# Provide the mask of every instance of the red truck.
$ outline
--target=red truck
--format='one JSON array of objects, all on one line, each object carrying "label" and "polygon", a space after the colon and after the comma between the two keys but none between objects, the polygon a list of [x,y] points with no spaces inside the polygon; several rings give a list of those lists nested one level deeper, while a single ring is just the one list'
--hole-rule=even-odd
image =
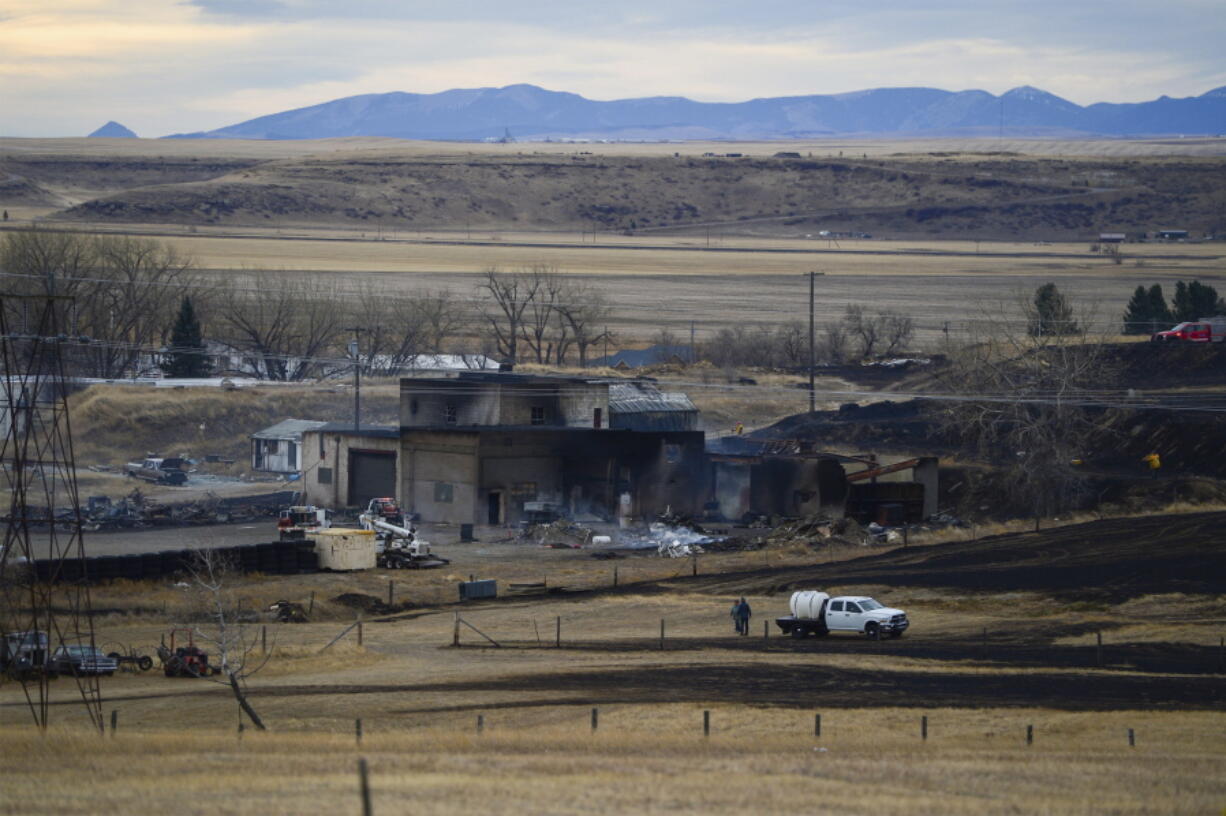
[{"label": "red truck", "polygon": [[1178,342],[1213,343],[1226,341],[1226,317],[1207,317],[1194,322],[1183,322],[1169,330],[1156,333],[1150,339],[1155,342]]}]

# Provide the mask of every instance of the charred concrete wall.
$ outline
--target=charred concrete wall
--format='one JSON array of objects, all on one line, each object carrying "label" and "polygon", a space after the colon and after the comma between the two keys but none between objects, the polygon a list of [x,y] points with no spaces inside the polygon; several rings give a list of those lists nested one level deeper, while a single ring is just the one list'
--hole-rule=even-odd
[{"label": "charred concrete wall", "polygon": [[479,466],[478,453],[480,434],[475,432],[413,430],[402,433],[400,443],[400,498],[402,505],[410,511],[420,513],[424,520],[432,522],[467,523],[478,521]]},{"label": "charred concrete wall", "polygon": [[732,520],[741,519],[748,513],[769,515],[804,516],[820,513],[839,519],[844,515],[848,486],[843,467],[834,459],[765,456],[716,458],[713,469],[714,477],[713,495],[723,517]]},{"label": "charred concrete wall", "polygon": [[608,384],[600,382],[588,382],[576,379],[529,377],[507,373],[461,376],[454,378],[406,378],[401,380],[401,426],[406,429],[419,428],[524,426],[590,428],[597,427],[597,414],[600,427],[608,427]]}]

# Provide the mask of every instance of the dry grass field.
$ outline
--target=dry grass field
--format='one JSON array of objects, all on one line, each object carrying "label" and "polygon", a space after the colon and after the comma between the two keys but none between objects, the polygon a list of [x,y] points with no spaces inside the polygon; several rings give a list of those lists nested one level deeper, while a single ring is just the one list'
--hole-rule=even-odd
[{"label": "dry grass field", "polygon": [[[756,555],[711,557],[702,567],[731,570],[726,576],[633,585],[621,591],[485,603],[459,609],[463,617],[502,644],[496,648],[464,628],[461,648],[452,648],[453,608],[427,607],[368,619],[362,647],[352,634],[325,653],[318,650],[342,630],[343,621],[270,626],[271,660],[249,683],[252,699],[271,731],[235,734],[236,708],[226,689],[208,682],[125,674],[104,680],[105,712],[118,710],[119,733],[101,738],[83,724],[70,682],[56,681],[55,727],[44,737],[23,725],[23,705],[11,683],[0,689],[7,772],[0,778],[0,813],[52,813],[65,808],[167,810],[190,813],[325,813],[358,811],[357,758],[369,761],[375,812],[458,813],[490,800],[513,812],[779,812],[816,806],[890,813],[1213,813],[1226,802],[1226,718],[1213,640],[1226,620],[1220,595],[1141,595],[1121,603],[1063,604],[1058,613],[1043,591],[965,593],[924,586],[827,585],[831,591],[868,592],[906,609],[915,623],[905,639],[877,643],[849,636],[802,642],[762,634],[756,624],[786,608],[786,592],[748,595],[757,614],[752,638],[736,638],[725,615],[731,589],[743,561]],[[101,619],[99,640],[154,643],[165,626],[154,612]],[[1083,633],[1106,631],[1103,667]],[[1154,658],[1181,656],[1181,669],[1156,667]],[[783,581],[800,565],[792,565],[771,567]],[[710,711],[711,735],[702,736],[702,711]],[[1169,628],[1173,606],[1188,620]],[[364,722],[361,745],[353,738],[356,718]],[[599,710],[598,730],[590,730],[591,708]],[[659,620],[667,622],[664,649],[659,642]],[[921,739],[920,717],[928,717],[928,739]],[[562,645],[553,644],[557,619],[561,620]],[[821,714],[821,737],[814,735],[814,714]],[[243,590],[261,594],[258,578]]]}]

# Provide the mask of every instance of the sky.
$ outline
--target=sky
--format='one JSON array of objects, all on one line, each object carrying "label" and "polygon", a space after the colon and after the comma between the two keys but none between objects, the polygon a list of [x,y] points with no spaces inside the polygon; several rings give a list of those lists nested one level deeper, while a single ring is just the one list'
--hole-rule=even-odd
[{"label": "sky", "polygon": [[1226,84],[1226,16],[1221,0],[1034,0],[1030,2],[890,0],[761,0],[733,3],[716,0],[620,0],[420,2],[401,0],[0,0],[0,136],[81,136],[114,119],[146,137],[213,129],[263,115],[357,94],[402,91],[422,93],[526,83],[603,100],[663,95],[706,101],[733,101],[785,95],[839,93],[877,87],[918,86],[997,93],[1030,84],[1080,104],[1194,96]]}]

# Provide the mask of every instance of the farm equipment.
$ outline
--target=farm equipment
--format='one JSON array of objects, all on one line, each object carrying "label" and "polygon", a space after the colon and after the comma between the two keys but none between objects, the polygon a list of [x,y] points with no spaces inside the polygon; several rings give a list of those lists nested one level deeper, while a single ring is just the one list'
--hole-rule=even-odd
[{"label": "farm equipment", "polygon": [[295,623],[304,623],[308,621],[306,612],[301,604],[287,601],[288,600],[280,600],[270,605],[269,609],[273,614],[276,622]]},{"label": "farm equipment", "polygon": [[372,499],[366,511],[358,517],[363,529],[374,532],[376,536],[377,565],[390,569],[414,569],[442,567],[451,561],[433,554],[429,543],[417,538],[416,529],[387,521],[385,515],[387,499]]},{"label": "farm equipment", "polygon": [[[169,648],[164,644],[158,646],[157,651],[166,677],[206,677],[220,673],[220,669],[209,665],[207,653],[194,645],[193,630],[185,628],[171,630]],[[176,635],[181,632],[186,633],[187,643],[181,646],[176,646]]]},{"label": "farm equipment", "polygon": [[[153,668],[153,660],[151,656],[142,654],[135,649],[112,641],[109,645],[112,649],[107,653],[107,657],[114,659],[117,663],[119,669],[130,672],[147,671]],[[117,650],[115,646],[121,646]]]}]

